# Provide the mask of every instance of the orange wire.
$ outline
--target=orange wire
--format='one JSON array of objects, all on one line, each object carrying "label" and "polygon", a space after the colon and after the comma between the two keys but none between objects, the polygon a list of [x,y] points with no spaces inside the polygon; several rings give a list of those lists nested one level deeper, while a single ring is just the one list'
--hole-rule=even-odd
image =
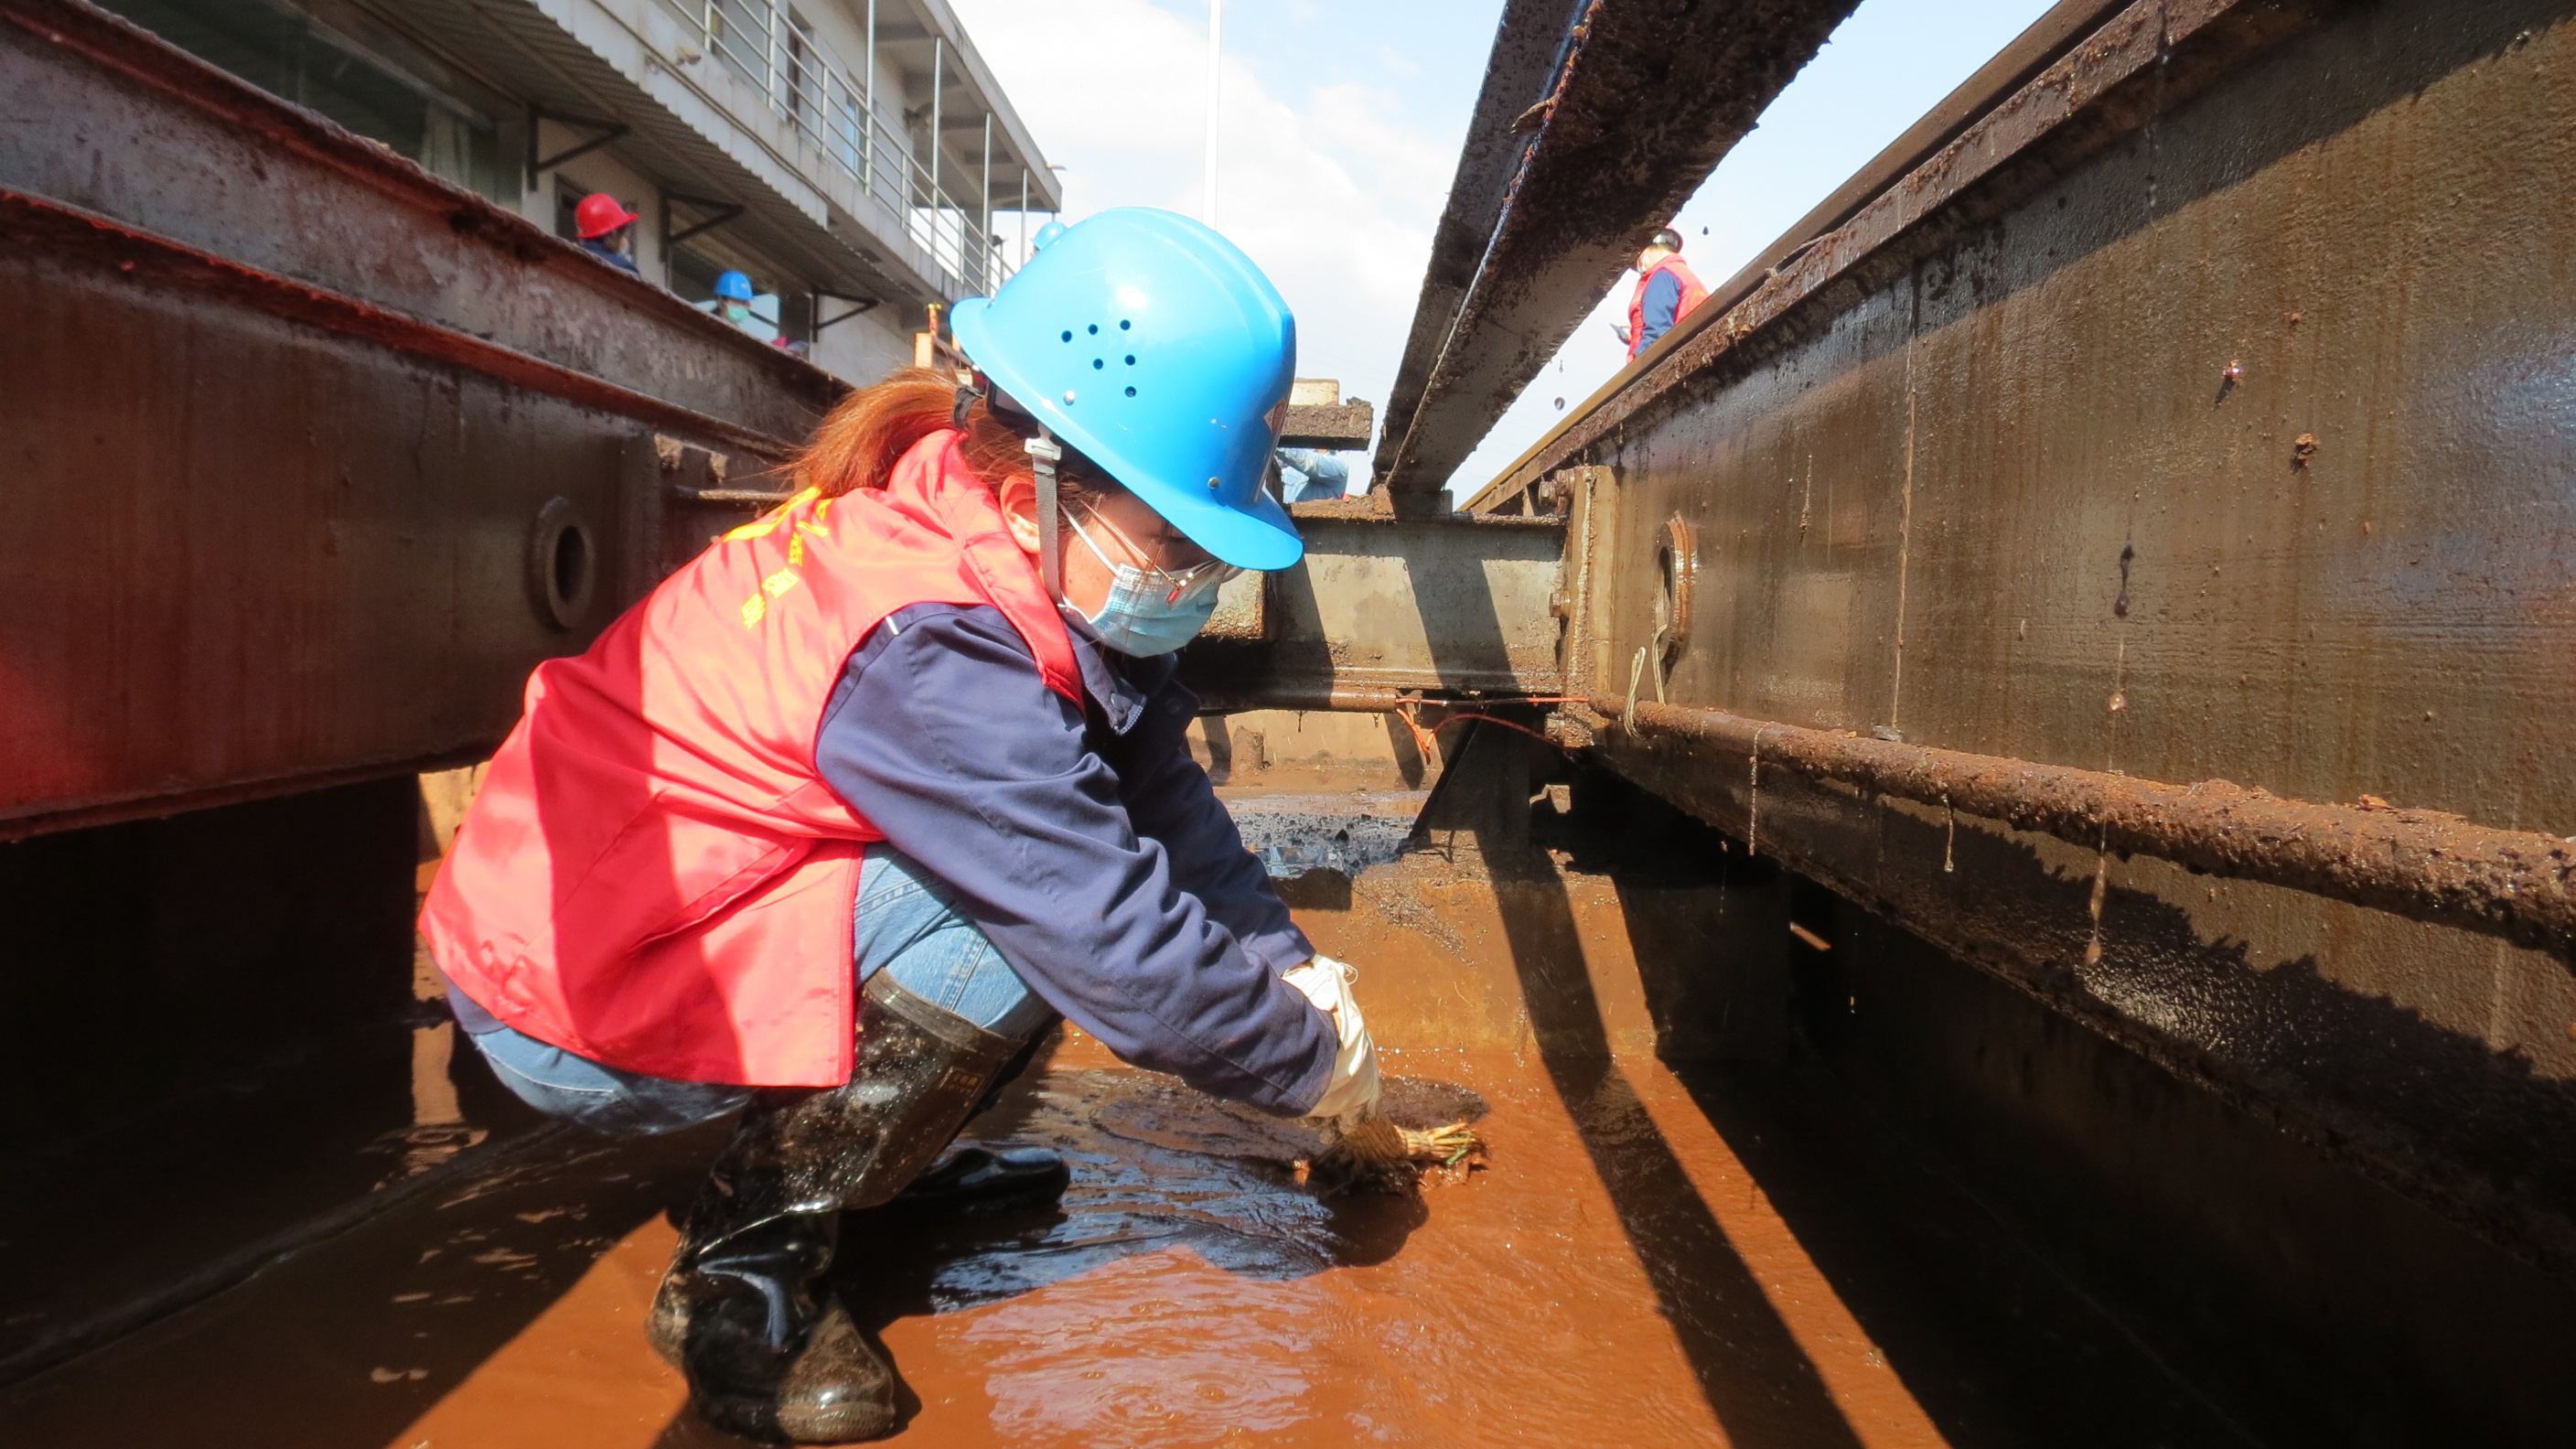
[{"label": "orange wire", "polygon": [[[1561,745],[1539,732],[1495,715],[1471,711],[1452,714],[1426,730],[1418,721],[1418,711],[1421,705],[1432,701],[1405,701],[1394,711],[1414,736],[1419,750],[1427,759],[1435,753],[1437,732],[1451,724],[1469,720],[1479,720],[1496,724],[1523,734],[1561,750]],[[1589,702],[1580,697],[1536,697],[1512,702],[1526,704],[1556,704]]]}]

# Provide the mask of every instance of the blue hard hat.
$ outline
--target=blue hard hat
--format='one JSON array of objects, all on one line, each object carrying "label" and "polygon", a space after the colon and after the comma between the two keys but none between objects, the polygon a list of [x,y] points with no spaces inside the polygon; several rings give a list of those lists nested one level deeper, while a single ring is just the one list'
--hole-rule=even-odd
[{"label": "blue hard hat", "polygon": [[749,278],[742,271],[728,270],[720,275],[715,284],[715,293],[719,298],[747,302],[753,298],[754,292]]},{"label": "blue hard hat", "polygon": [[1295,325],[1287,305],[1252,260],[1215,231],[1189,218],[1156,209],[1122,207],[1067,228],[990,298],[963,299],[953,308],[952,325],[960,349],[994,384],[1214,557],[1241,568],[1271,571],[1297,562],[1304,548],[1283,506],[1261,485],[1294,373]]}]

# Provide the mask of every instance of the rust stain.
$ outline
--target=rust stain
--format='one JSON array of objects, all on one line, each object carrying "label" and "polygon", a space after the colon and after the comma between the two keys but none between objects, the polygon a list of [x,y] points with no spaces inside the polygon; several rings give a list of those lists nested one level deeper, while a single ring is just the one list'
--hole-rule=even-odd
[{"label": "rust stain", "polygon": [[2220,779],[2180,785],[2013,759],[1916,746],[1735,716],[1724,712],[1605,696],[1591,707],[1633,729],[1682,737],[1713,751],[2007,823],[2091,848],[2156,856],[2207,874],[2260,881],[2426,921],[2500,936],[2526,947],[2576,955],[2576,838],[2485,827],[2446,812],[2304,802]]}]

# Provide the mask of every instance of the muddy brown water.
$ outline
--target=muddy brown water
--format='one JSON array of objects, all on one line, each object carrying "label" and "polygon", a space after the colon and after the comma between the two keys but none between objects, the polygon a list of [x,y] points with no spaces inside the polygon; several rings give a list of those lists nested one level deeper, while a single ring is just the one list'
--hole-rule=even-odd
[{"label": "muddy brown water", "polygon": [[[1436,1175],[1417,1197],[1319,1198],[1296,1180],[1297,1128],[1251,1119],[1116,1062],[1076,1032],[972,1130],[1061,1148],[1076,1174],[1060,1209],[964,1223],[884,1211],[853,1217],[835,1287],[899,1367],[907,1412],[897,1441],[927,1445],[1534,1444],[1706,1445],[2225,1444],[2241,1438],[1820,1072],[1789,1063],[1668,1065],[1656,1058],[1655,988],[1636,958],[1678,929],[1724,929],[1725,901],[1578,869],[1569,856],[1532,852],[1496,868],[1455,851],[1413,854],[1319,895],[1299,915],[1322,948],[1354,961],[1406,1115],[1474,1117],[1491,1150],[1485,1170]],[[0,1394],[0,1441],[33,1445],[231,1444],[329,1449],[599,1449],[732,1444],[688,1415],[681,1382],[644,1347],[639,1325],[674,1237],[666,1213],[686,1196],[720,1136],[613,1145],[563,1134],[525,1138],[185,1309]]]}]

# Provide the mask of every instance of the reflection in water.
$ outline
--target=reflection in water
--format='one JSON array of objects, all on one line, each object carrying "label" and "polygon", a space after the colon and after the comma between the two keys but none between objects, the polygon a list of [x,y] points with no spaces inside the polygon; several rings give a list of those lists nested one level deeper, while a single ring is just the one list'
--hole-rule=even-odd
[{"label": "reflection in water", "polygon": [[411,1126],[394,1134],[402,1148],[396,1179],[413,1176],[442,1164],[488,1137],[488,1129],[465,1122],[450,1071],[458,1027],[451,1020],[413,1029],[411,1084],[413,1107]]}]

